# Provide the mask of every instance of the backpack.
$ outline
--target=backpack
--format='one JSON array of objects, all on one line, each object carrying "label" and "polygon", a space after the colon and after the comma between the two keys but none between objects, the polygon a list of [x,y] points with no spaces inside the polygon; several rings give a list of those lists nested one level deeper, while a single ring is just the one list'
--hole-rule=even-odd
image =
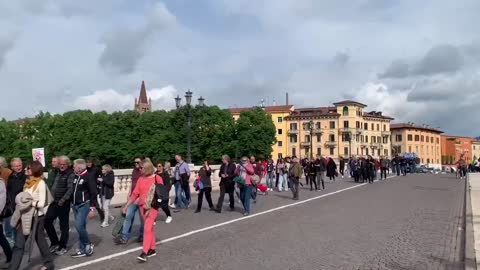
[{"label": "backpack", "polygon": [[155,182],[150,186],[145,203],[145,206],[144,206],[147,210],[151,208],[157,209],[161,208],[166,204],[168,204],[169,196],[168,191],[165,185],[161,184],[157,181],[159,175],[155,175]]}]

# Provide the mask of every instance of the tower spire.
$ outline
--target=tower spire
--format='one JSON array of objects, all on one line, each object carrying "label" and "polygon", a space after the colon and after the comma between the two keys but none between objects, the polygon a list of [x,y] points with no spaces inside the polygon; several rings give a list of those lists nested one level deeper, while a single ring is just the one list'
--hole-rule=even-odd
[{"label": "tower spire", "polygon": [[139,98],[138,102],[141,103],[148,104],[148,99],[147,97],[145,84],[143,80],[142,81],[140,92]]}]

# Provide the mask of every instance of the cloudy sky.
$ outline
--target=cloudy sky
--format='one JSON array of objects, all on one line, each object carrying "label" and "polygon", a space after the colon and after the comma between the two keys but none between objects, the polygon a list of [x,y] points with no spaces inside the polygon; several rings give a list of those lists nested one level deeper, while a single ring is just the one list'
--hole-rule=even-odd
[{"label": "cloudy sky", "polygon": [[0,116],[9,119],[31,116],[40,111],[58,113],[75,109],[105,110],[110,111],[131,109],[141,81],[145,81],[156,110],[174,107],[173,97],[191,89],[196,97],[204,96],[208,104],[217,104],[222,107],[251,106],[263,99],[269,104],[284,104],[286,91],[290,93],[290,102],[297,106],[323,106],[347,98],[366,103],[371,110],[381,110],[399,120],[440,127],[450,134],[480,136],[480,118],[475,112],[480,109],[480,15],[480,0],[445,1],[441,0],[255,0],[134,0],[15,0],[0,0],[0,89],[1,99]]}]

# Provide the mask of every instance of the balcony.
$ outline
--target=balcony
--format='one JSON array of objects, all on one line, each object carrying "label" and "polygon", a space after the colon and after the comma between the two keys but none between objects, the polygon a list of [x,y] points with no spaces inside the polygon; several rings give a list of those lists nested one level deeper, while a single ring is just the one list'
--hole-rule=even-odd
[{"label": "balcony", "polygon": [[313,128],[313,134],[315,135],[319,135],[323,134],[323,129],[319,128],[315,128],[314,130]]},{"label": "balcony", "polygon": [[311,142],[301,142],[301,144],[300,144],[302,148],[310,148],[311,144]]},{"label": "balcony", "polygon": [[391,135],[391,131],[383,131],[381,132],[382,136],[390,136]]},{"label": "balcony", "polygon": [[359,128],[340,128],[340,132],[343,133],[344,133],[361,134],[363,131],[363,129]]},{"label": "balcony", "polygon": [[337,142],[335,141],[327,141],[326,143],[325,141],[325,146],[331,148],[333,148],[337,146]]},{"label": "balcony", "polygon": [[361,148],[366,148],[370,145],[369,144],[365,142],[361,142],[359,143]]},{"label": "balcony", "polygon": [[295,135],[299,133],[299,130],[297,129],[289,129],[287,133],[289,134],[287,135]]},{"label": "balcony", "polygon": [[370,143],[369,147],[375,149],[381,148],[381,145],[383,144],[379,143]]}]

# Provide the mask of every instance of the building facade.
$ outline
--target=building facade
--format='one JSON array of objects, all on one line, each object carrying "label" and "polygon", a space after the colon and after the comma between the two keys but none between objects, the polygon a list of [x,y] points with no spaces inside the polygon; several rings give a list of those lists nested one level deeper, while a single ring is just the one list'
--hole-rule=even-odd
[{"label": "building facade", "polygon": [[473,139],[468,137],[442,135],[441,139],[442,147],[442,164],[449,165],[454,165],[463,155],[463,157],[467,163],[471,163],[472,159],[472,143]]},{"label": "building facade", "polygon": [[[353,101],[347,101],[338,102],[329,107],[304,108],[296,109],[292,105],[263,107],[265,111],[271,116],[277,130],[277,141],[272,150],[272,159],[289,156],[305,157],[309,158],[318,155],[328,156],[336,159],[340,157],[361,156],[370,155],[376,157],[384,156],[391,157],[390,122],[393,118],[384,115],[380,112],[363,112],[366,105]],[[252,108],[229,109],[235,119],[238,119],[241,112]]]},{"label": "building facade", "polygon": [[426,125],[416,125],[413,123],[399,123],[391,125],[392,137],[391,135],[392,143],[392,151],[394,155],[398,154],[398,155],[406,153],[415,153],[422,164],[427,164],[433,167],[437,167],[441,166],[442,154],[441,134],[444,132]]},{"label": "building facade", "polygon": [[[275,159],[280,157],[284,157],[287,155],[288,143],[288,135],[287,137],[288,124],[285,118],[289,116],[294,110],[294,106],[290,105],[286,105],[282,106],[267,106],[263,107],[266,113],[270,115],[275,126],[276,130],[276,143],[272,147],[272,152],[271,156]],[[240,117],[240,113],[244,111],[250,110],[253,108],[234,108],[229,110],[230,112],[235,120],[236,120]]]},{"label": "building facade", "polygon": [[151,99],[148,98],[144,81],[143,80],[141,86],[140,90],[139,99],[135,98],[134,110],[140,113],[149,112],[153,111],[152,110],[152,108]]},{"label": "building facade", "polygon": [[480,158],[480,140],[474,140],[476,139],[472,140],[472,161],[475,160],[479,160]]}]

